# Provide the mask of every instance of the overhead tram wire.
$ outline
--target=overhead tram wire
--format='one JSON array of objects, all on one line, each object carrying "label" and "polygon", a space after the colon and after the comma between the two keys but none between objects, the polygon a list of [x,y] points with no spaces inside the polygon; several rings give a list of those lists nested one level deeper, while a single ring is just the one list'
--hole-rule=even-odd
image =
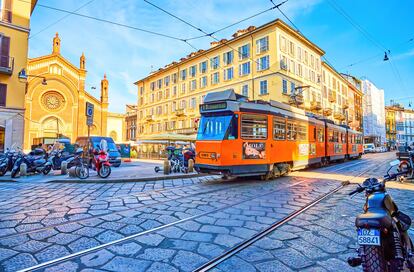
[{"label": "overhead tram wire", "polygon": [[[201,32],[210,37],[220,43],[220,39],[217,38],[213,36],[213,34],[207,32],[189,22],[188,22],[181,18],[177,16],[157,5],[147,0],[144,0],[145,2],[154,7],[158,9],[172,17],[184,23]],[[242,54],[242,52],[235,48],[229,45],[227,42],[223,42],[222,44],[239,53],[240,54]],[[290,0],[286,0],[273,7],[277,8],[285,3],[289,1]],[[255,60],[251,57],[248,57],[253,63],[260,64],[259,61]],[[276,73],[279,71],[275,71],[271,69],[270,68],[270,63],[269,66],[268,70],[269,70],[274,73]],[[194,48],[187,40],[183,40],[189,45]],[[252,92],[253,96],[253,100],[254,98],[254,92]],[[251,68],[254,69],[254,67]]]},{"label": "overhead tram wire", "polygon": [[[79,17],[87,18],[93,20],[118,26],[150,34],[179,41],[185,41],[185,39],[153,31],[121,23],[99,18],[96,17],[83,14],[54,7],[42,4],[37,4],[36,6],[60,12],[78,16]],[[25,0],[17,0],[19,1],[27,3],[32,3]]]},{"label": "overhead tram wire", "polygon": [[[29,40],[30,39],[36,36],[46,30],[62,21],[68,17],[72,15],[73,14],[66,14],[66,15],[62,17],[54,22],[45,27],[39,31],[35,33],[34,34],[29,36]],[[76,12],[88,5],[95,1],[96,0],[91,0],[87,2],[74,10],[71,12]]]},{"label": "overhead tram wire", "polygon": [[[360,32],[372,43],[377,47],[382,50],[386,53],[390,54],[392,52],[391,51],[378,41],[368,32],[360,25],[355,21],[353,20],[351,16],[347,14],[345,10],[337,3],[333,0],[328,0],[328,3],[341,15],[356,29]],[[389,58],[389,62],[393,73],[400,86],[401,89],[405,91],[406,90],[405,85],[400,74],[398,69],[394,63],[391,58]]]},{"label": "overhead tram wire", "polygon": [[270,11],[276,8],[277,7],[271,7],[267,9],[259,12],[255,14],[240,20],[231,24],[214,31],[209,34],[206,34],[190,38],[186,39],[188,41],[201,38],[210,36],[211,35],[217,34],[217,33],[227,29],[243,22],[251,19],[258,16]]}]

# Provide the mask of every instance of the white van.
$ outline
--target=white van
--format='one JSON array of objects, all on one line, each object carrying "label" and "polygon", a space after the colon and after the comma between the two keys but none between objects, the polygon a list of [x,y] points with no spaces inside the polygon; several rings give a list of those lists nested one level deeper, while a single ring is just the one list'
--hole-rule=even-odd
[{"label": "white van", "polygon": [[375,151],[375,145],[371,143],[367,144],[364,144],[364,151],[365,155],[367,153],[374,153]]}]

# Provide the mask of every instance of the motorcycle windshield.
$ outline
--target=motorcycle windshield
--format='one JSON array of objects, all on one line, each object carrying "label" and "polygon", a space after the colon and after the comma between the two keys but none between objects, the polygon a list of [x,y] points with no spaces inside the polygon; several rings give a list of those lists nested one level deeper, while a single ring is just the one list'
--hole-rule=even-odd
[{"label": "motorcycle windshield", "polygon": [[106,140],[104,139],[103,139],[100,141],[100,145],[99,146],[101,151],[108,152],[108,144]]}]

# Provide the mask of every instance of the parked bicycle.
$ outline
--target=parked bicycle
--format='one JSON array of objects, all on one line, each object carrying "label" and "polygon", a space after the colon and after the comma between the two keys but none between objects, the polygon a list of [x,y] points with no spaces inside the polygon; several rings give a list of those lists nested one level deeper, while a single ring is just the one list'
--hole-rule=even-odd
[{"label": "parked bicycle", "polygon": [[70,169],[71,167],[75,167],[74,171],[76,176],[81,179],[85,179],[89,177],[89,170],[88,163],[84,161],[83,156],[83,149],[78,147],[75,151],[74,156],[70,158],[66,161],[67,163],[67,168]]}]

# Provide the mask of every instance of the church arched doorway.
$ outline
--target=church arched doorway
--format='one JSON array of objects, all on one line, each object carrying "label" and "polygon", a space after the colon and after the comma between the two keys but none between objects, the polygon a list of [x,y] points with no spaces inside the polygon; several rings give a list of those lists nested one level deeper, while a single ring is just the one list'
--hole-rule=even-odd
[{"label": "church arched doorway", "polygon": [[64,124],[58,117],[54,116],[50,116],[45,119],[41,124],[42,132],[42,137],[59,138],[63,135],[64,129]]}]

